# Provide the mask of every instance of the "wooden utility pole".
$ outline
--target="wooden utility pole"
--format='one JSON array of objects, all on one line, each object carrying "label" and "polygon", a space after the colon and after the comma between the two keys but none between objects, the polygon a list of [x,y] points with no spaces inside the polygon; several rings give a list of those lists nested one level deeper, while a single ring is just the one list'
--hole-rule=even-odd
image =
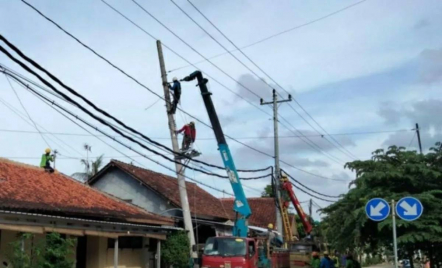
[{"label": "wooden utility pole", "polygon": [[[273,105],[273,110],[274,132],[274,140],[275,162],[275,180],[276,196],[277,200],[281,200],[280,189],[280,182],[281,174],[279,162],[279,151],[278,128],[278,103],[287,102],[292,101],[291,95],[289,95],[289,98],[285,100],[279,100],[278,102],[276,91],[277,90],[273,89],[273,100],[268,102],[264,102],[262,98],[260,101],[260,105]],[[277,229],[282,235],[283,238],[284,236],[283,222],[282,219],[281,212],[277,209],[276,211]]]},{"label": "wooden utility pole", "polygon": [[[196,248],[195,244],[195,240],[192,222],[189,205],[185,181],[184,172],[184,168],[181,164],[181,160],[177,158],[175,154],[175,161],[179,163],[175,163],[176,170],[181,204],[184,221],[184,226],[189,238],[190,246],[190,253],[193,259],[197,259],[197,253],[192,249]],[[180,152],[176,131],[176,125],[174,115],[169,112],[171,108],[171,103],[169,89],[167,82],[167,75],[163,55],[161,41],[157,40],[157,46],[160,65],[163,86],[166,103],[166,111],[168,115],[168,121],[169,127],[173,150],[175,152]]]}]

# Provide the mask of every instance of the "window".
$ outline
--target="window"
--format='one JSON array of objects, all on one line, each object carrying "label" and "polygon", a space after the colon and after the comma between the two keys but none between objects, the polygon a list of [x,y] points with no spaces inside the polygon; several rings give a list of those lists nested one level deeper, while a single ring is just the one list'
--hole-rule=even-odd
[{"label": "window", "polygon": [[224,256],[222,257],[231,256],[246,256],[246,244],[244,239],[234,238],[228,238],[212,237],[207,240],[204,250],[204,255],[215,256]]},{"label": "window", "polygon": [[[143,238],[141,237],[119,237],[118,246],[119,249],[142,249],[143,247]],[[114,248],[115,242],[115,240],[113,239],[108,239],[108,248]]]}]

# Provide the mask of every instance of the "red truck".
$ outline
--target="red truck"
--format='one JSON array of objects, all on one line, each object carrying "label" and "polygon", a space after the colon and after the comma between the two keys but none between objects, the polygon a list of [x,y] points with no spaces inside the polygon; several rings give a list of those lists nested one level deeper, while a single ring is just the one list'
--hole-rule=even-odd
[{"label": "red truck", "polygon": [[264,249],[259,239],[255,238],[227,237],[212,237],[207,240],[204,250],[202,261],[202,268],[289,268],[290,264],[288,250],[275,249],[270,255],[270,263],[265,263],[263,259],[260,259],[260,256],[265,256]]}]

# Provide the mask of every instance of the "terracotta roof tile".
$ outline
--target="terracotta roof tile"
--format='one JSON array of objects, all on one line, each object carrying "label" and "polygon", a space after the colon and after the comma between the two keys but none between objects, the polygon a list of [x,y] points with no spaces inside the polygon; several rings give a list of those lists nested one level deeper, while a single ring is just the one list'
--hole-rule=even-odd
[{"label": "terracotta roof tile", "polygon": [[69,177],[58,173],[49,174],[42,169],[32,166],[3,159],[0,159],[0,209],[7,210],[30,212],[35,212],[53,215],[107,219],[123,222],[137,222],[141,223],[173,225],[173,221],[168,218],[155,215],[100,192]]},{"label": "terracotta roof tile", "polygon": [[[251,217],[249,219],[249,225],[259,227],[266,228],[270,222],[276,226],[276,209],[275,202],[273,198],[247,198],[248,202],[250,207],[251,207],[252,213]],[[234,200],[233,198],[223,198],[221,200],[225,207],[232,208]],[[235,213],[231,210],[231,217],[235,218]]]},{"label": "terracotta roof tile", "polygon": [[[132,165],[121,162],[113,159],[108,165],[113,165],[128,173],[134,177],[141,181],[177,206],[181,207],[178,182],[176,178]],[[186,185],[191,213],[195,213],[199,216],[202,217],[206,216],[218,218],[225,220],[230,218],[232,207],[225,207],[221,201],[196,185],[195,183],[186,182]],[[96,178],[92,178],[93,181]]]}]

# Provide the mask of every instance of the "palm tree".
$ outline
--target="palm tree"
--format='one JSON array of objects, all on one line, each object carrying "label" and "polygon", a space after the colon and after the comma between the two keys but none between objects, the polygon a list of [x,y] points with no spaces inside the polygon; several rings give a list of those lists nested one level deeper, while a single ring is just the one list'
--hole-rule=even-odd
[{"label": "palm tree", "polygon": [[84,166],[84,172],[77,172],[72,175],[74,177],[85,182],[86,181],[93,176],[98,173],[103,164],[103,156],[105,155],[100,155],[96,160],[89,163],[87,159],[81,159],[80,161]]}]

